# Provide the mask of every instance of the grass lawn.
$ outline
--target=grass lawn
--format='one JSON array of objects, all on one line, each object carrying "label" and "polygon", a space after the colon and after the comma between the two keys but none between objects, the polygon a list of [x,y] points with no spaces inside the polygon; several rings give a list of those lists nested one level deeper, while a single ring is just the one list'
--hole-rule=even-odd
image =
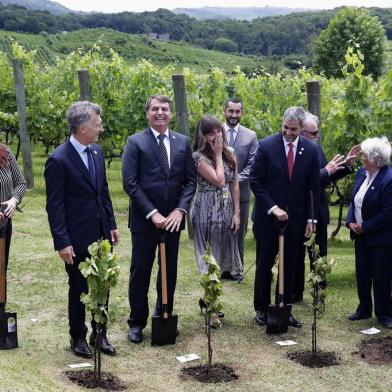
[{"label": "grass lawn", "polygon": [[[288,352],[311,349],[311,323],[310,296],[306,294],[304,303],[294,306],[293,314],[305,324],[301,330],[289,328],[289,332],[282,336],[266,336],[265,329],[257,326],[254,320],[253,299],[254,267],[241,284],[225,281],[223,297],[225,316],[222,328],[213,332],[213,362],[222,362],[235,367],[240,377],[235,383],[210,385],[181,380],[179,376],[182,365],[175,359],[178,354],[197,353],[205,363],[207,357],[206,339],[203,329],[204,320],[198,309],[198,298],[202,295],[192,244],[184,231],[181,241],[178,282],[174,307],[179,316],[180,335],[175,346],[150,347],[150,322],[144,332],[146,339],[140,345],[130,344],[127,340],[128,301],[127,296],[130,260],[130,234],[127,228],[127,198],[121,187],[121,164],[118,160],[113,162],[108,173],[112,198],[122,239],[116,250],[121,262],[120,283],[110,297],[120,305],[120,314],[109,330],[109,337],[119,352],[115,358],[103,356],[103,370],[111,371],[129,385],[129,390],[142,391],[289,391],[293,392],[318,391],[392,391],[391,366],[371,366],[352,355],[361,339],[367,338],[358,331],[373,326],[380,327],[375,319],[353,322],[347,321],[347,315],[354,311],[357,304],[354,270],[353,248],[346,229],[342,229],[338,240],[330,244],[329,252],[338,262],[330,278],[326,315],[319,321],[319,349],[327,351],[335,351],[342,357],[340,366],[314,370],[306,368],[286,358]],[[46,217],[43,172],[45,157],[35,153],[35,188],[26,195],[24,213],[15,217],[8,278],[8,310],[18,312],[18,327],[20,349],[0,352],[0,391],[79,391],[83,389],[67,381],[63,374],[68,363],[82,362],[69,351],[67,315],[67,281],[63,263],[54,251]],[[253,263],[255,256],[255,244],[250,230],[246,242],[246,268]],[[294,339],[299,345],[286,348],[278,347],[274,342],[281,339]],[[153,274],[150,296],[151,311],[155,301],[155,278]],[[391,333],[382,328],[381,336]],[[191,365],[201,363],[195,360]]]}]

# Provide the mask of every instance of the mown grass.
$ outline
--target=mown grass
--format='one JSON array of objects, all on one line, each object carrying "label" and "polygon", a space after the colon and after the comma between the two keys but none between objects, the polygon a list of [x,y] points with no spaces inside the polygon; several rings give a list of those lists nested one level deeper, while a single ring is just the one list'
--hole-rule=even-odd
[{"label": "mown grass", "polygon": [[166,66],[170,64],[174,65],[176,72],[181,71],[185,66],[195,71],[205,73],[215,66],[231,73],[236,66],[249,71],[261,66],[266,63],[266,59],[258,56],[244,56],[199,48],[183,42],[151,40],[146,36],[128,34],[102,28],[99,29],[87,29],[61,34],[51,34],[43,33],[35,35],[4,31],[0,31],[0,50],[11,56],[12,50],[12,42],[15,41],[24,46],[26,50],[37,50],[36,59],[40,64],[54,64],[56,57],[63,57],[72,52],[80,49],[84,51],[90,50],[95,43],[100,45],[104,54],[109,55],[109,48],[113,48],[117,52],[131,65],[142,59],[150,60],[154,65]]},{"label": "mown grass", "polygon": [[[380,327],[374,319],[352,323],[345,318],[354,310],[357,303],[355,282],[353,249],[348,239],[346,228],[341,230],[338,246],[332,243],[329,250],[338,263],[330,278],[326,315],[319,321],[319,346],[321,350],[336,351],[341,357],[341,366],[314,370],[302,367],[286,358],[287,352],[311,349],[311,323],[310,298],[307,294],[303,303],[294,306],[293,313],[305,324],[301,330],[290,329],[284,336],[266,336],[265,329],[257,326],[254,320],[253,299],[253,267],[242,284],[225,281],[223,297],[225,316],[222,328],[213,332],[213,362],[223,362],[235,367],[240,377],[238,381],[228,384],[205,385],[194,381],[182,381],[179,376],[182,365],[174,357],[188,353],[196,352],[204,363],[207,359],[206,340],[203,330],[203,318],[199,313],[197,302],[202,293],[191,241],[184,231],[181,241],[178,281],[174,309],[179,315],[180,335],[175,346],[150,347],[150,322],[145,331],[145,341],[139,345],[130,344],[126,339],[128,310],[127,294],[130,260],[130,234],[127,228],[127,198],[123,192],[120,179],[121,162],[117,160],[112,163],[108,173],[113,202],[122,239],[116,250],[121,262],[120,283],[110,297],[120,305],[119,317],[110,328],[109,335],[118,352],[118,356],[111,358],[103,357],[103,368],[117,375],[128,384],[128,390],[143,391],[284,391],[370,391],[392,391],[391,365],[371,366],[352,355],[361,339],[365,338],[358,330],[372,326]],[[15,216],[13,241],[9,268],[8,309],[17,311],[20,349],[0,352],[0,391],[81,391],[82,389],[66,380],[63,373],[68,363],[82,362],[68,350],[67,299],[67,282],[63,264],[54,251],[46,217],[44,183],[42,174],[45,157],[36,151],[34,159],[35,189],[26,194],[24,212]],[[246,242],[246,268],[253,263],[255,256],[255,244],[250,230]],[[299,345],[280,349],[274,342],[280,339],[295,339]],[[155,302],[155,274],[153,274],[150,293],[151,310]],[[382,328],[382,335],[391,334]]]}]

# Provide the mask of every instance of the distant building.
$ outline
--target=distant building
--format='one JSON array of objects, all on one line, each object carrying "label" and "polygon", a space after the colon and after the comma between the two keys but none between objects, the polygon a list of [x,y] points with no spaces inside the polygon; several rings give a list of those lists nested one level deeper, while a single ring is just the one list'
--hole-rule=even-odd
[{"label": "distant building", "polygon": [[156,32],[152,32],[148,34],[148,35],[150,39],[154,39],[168,41],[170,40],[170,34],[166,33],[162,34],[154,33]]}]

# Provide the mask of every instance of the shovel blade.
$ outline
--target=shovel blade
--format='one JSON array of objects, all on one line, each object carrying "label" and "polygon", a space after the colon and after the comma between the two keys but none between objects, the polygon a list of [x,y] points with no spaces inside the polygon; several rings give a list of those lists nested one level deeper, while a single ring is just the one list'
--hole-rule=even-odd
[{"label": "shovel blade", "polygon": [[5,312],[3,318],[0,322],[2,324],[2,328],[0,330],[0,350],[6,350],[18,348],[17,327],[17,318],[16,313]]},{"label": "shovel blade", "polygon": [[286,333],[288,329],[288,325],[289,319],[291,313],[292,305],[285,305],[281,306],[275,305],[270,305],[267,314],[267,325],[266,334],[277,334]]},{"label": "shovel blade", "polygon": [[164,318],[163,316],[152,316],[152,323],[151,344],[152,346],[157,345],[159,346],[171,344],[175,344],[177,335],[178,315],[173,314],[168,316],[168,318]]}]

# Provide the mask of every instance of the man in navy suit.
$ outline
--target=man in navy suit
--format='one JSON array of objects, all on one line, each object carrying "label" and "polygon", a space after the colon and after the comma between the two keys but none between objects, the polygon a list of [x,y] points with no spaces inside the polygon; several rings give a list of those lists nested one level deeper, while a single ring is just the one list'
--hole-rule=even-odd
[{"label": "man in navy suit", "polygon": [[[129,321],[128,340],[134,343],[139,343],[143,340],[142,330],[146,325],[149,312],[148,303],[148,293],[152,268],[157,247],[160,241],[160,233],[165,232],[167,265],[168,309],[172,313],[177,273],[177,264],[180,232],[184,227],[184,216],[187,212],[196,187],[196,179],[195,166],[188,137],[168,129],[172,116],[172,104],[168,97],[160,95],[153,95],[146,101],[145,112],[150,127],[129,137],[123,155],[122,175],[123,179],[123,188],[130,198],[129,226],[132,234],[132,255],[129,286],[129,299],[131,310]],[[158,270],[157,285],[157,298],[155,314],[162,314],[161,281]]]},{"label": "man in navy suit", "polygon": [[[70,107],[67,116],[71,134],[70,139],[56,148],[47,161],[45,167],[45,173],[47,201],[46,207],[50,227],[54,242],[54,247],[58,252],[60,257],[65,263],[65,268],[69,278],[69,297],[68,310],[71,341],[71,348],[76,355],[84,357],[92,357],[92,352],[86,341],[87,328],[85,324],[85,306],[80,300],[80,294],[88,291],[87,282],[78,268],[79,264],[89,256],[88,249],[89,245],[101,238],[109,239],[114,246],[119,240],[119,233],[117,229],[106,178],[104,158],[100,147],[96,144],[99,134],[103,131],[100,106],[85,100],[74,104]],[[115,355],[116,351],[108,341],[104,330],[101,346],[102,352],[111,355]],[[90,337],[90,344],[95,341],[95,324],[92,320],[93,331]]]},{"label": "man in navy suit", "polygon": [[[252,219],[254,224],[253,228],[256,239],[256,269],[254,295],[254,305],[256,313],[256,322],[260,325],[265,325],[267,321],[267,311],[271,301],[271,286],[272,274],[271,270],[278,252],[278,233],[277,222],[281,223],[288,222],[285,232],[284,253],[284,303],[290,303],[293,285],[296,261],[303,243],[303,235],[310,236],[315,229],[315,225],[310,218],[310,192],[313,192],[315,209],[318,209],[319,189],[319,175],[318,152],[317,147],[311,142],[300,136],[305,119],[305,111],[299,107],[290,107],[285,111],[281,133],[264,138],[259,143],[250,173],[250,185],[255,197],[255,202]],[[299,328],[301,324],[291,315],[289,319],[289,325]]]},{"label": "man in navy suit", "polygon": [[[319,257],[327,256],[327,244],[328,236],[327,227],[330,221],[329,206],[329,202],[326,189],[331,184],[348,175],[354,173],[353,164],[360,150],[360,145],[354,146],[346,156],[338,154],[334,156],[332,160],[328,162],[322,149],[318,144],[319,138],[319,121],[318,117],[306,111],[305,123],[301,132],[302,136],[318,145],[320,176],[320,188],[319,209],[314,211],[314,217],[317,221],[316,228],[315,242],[319,248]],[[295,283],[292,298],[292,303],[302,301],[305,281],[304,277],[305,273],[305,246],[303,246],[300,256],[297,261]],[[313,265],[315,258],[310,248],[308,248],[311,269],[313,269]]]}]

